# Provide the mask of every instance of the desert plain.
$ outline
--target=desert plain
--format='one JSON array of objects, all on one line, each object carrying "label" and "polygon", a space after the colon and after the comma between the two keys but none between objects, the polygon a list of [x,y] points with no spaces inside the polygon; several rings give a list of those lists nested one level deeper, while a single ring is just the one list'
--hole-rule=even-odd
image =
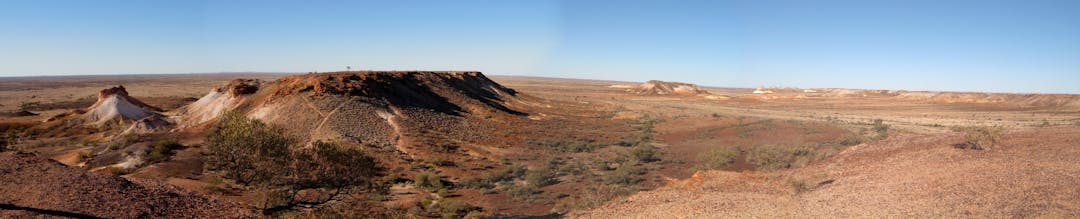
[{"label": "desert plain", "polygon": [[[0,157],[0,217],[346,217],[425,218],[435,217],[552,218],[802,218],[1021,217],[1080,218],[1080,95],[877,90],[833,88],[723,88],[664,81],[634,82],[515,76],[486,76],[480,72],[351,71],[326,73],[259,73],[68,76],[0,78],[0,125],[5,152]],[[283,165],[266,170],[250,164],[251,178],[221,162],[231,143],[244,144],[228,135],[229,125],[253,121],[280,138],[288,158],[268,157]],[[351,156],[344,164],[319,150],[328,142],[338,149]],[[262,178],[259,171],[283,171]]]}]

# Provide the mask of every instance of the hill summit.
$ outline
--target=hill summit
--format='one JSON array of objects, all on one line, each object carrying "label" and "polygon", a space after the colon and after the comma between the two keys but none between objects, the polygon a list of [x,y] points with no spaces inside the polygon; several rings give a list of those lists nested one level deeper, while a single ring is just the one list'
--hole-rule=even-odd
[{"label": "hill summit", "polygon": [[136,121],[145,118],[157,115],[156,111],[161,111],[161,109],[149,105],[130,96],[127,91],[123,86],[116,86],[99,91],[98,98],[96,102],[86,110],[83,116],[87,123],[97,125],[103,125],[106,123],[118,120],[131,121]]},{"label": "hill summit", "polygon": [[687,83],[673,82],[655,80],[651,80],[630,89],[629,92],[641,95],[691,95],[710,94],[706,91],[701,89],[696,85]]},{"label": "hill summit", "polygon": [[366,144],[409,144],[407,135],[419,135],[411,132],[423,129],[434,130],[436,136],[469,142],[479,127],[492,127],[484,124],[493,121],[506,121],[523,116],[522,103],[517,91],[502,86],[486,77],[481,72],[455,71],[446,72],[426,71],[348,71],[346,72],[312,73],[284,77],[272,82],[264,83],[254,80],[238,79],[217,88],[184,109],[180,113],[181,127],[192,127],[205,128],[214,123],[222,112],[235,111],[265,122],[284,126],[298,136],[304,136],[305,140],[335,139]]}]

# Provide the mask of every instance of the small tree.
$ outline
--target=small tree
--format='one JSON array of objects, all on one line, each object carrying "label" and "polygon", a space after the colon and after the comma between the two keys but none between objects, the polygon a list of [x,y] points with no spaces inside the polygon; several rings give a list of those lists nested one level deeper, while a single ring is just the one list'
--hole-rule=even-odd
[{"label": "small tree", "polygon": [[227,178],[232,179],[241,184],[249,185],[253,183],[266,184],[277,175],[287,175],[289,170],[286,166],[291,159],[289,147],[295,143],[294,139],[287,137],[281,129],[271,127],[257,120],[246,118],[243,114],[236,112],[228,112],[223,114],[220,123],[207,137],[208,154],[206,158],[207,168],[220,171]]},{"label": "small tree", "polygon": [[[379,165],[376,159],[357,149],[347,149],[333,143],[315,141],[310,147],[293,152],[293,161],[290,167],[292,175],[288,178],[289,182],[285,185],[292,194],[289,196],[291,205],[316,205],[328,202],[342,194],[348,194],[352,188],[372,185],[371,179],[376,176],[383,170]],[[328,189],[331,193],[318,200],[296,200],[296,194],[306,189]]]}]

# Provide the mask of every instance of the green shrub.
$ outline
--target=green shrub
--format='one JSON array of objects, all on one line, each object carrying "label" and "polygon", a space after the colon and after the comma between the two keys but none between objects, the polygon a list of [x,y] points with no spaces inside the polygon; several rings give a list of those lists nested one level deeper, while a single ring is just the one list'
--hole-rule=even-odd
[{"label": "green shrub", "polygon": [[554,149],[555,150],[561,152],[573,153],[588,152],[592,151],[601,146],[601,145],[596,144],[594,140],[583,137],[578,137],[568,141],[567,140],[549,139],[540,140],[538,141],[534,140],[527,142],[528,144],[542,146]]},{"label": "green shrub", "polygon": [[581,175],[586,173],[590,170],[589,169],[585,164],[580,161],[576,161],[569,162],[564,165],[560,166],[560,170],[559,171],[566,174],[575,175]]},{"label": "green shrub", "polygon": [[436,190],[445,188],[444,184],[443,184],[440,176],[435,173],[431,171],[426,171],[416,175],[414,179],[414,184],[416,187],[429,189]]},{"label": "green shrub", "polygon": [[700,160],[699,168],[704,169],[721,169],[732,163],[734,163],[740,153],[736,151],[723,148],[716,148],[704,153],[699,156],[699,162]]},{"label": "green shrub", "polygon": [[147,157],[146,159],[147,163],[157,163],[168,160],[171,155],[173,155],[173,150],[183,147],[183,145],[180,145],[176,140],[172,139],[166,140],[161,140],[155,143],[153,148],[147,153]]},{"label": "green shrub", "polygon": [[443,199],[438,201],[438,202],[431,206],[429,210],[435,213],[444,218],[462,218],[471,212],[481,210],[481,208],[472,205],[460,200],[454,199]]},{"label": "green shrub", "polygon": [[788,179],[788,184],[796,194],[802,193],[810,191],[814,189],[814,184],[812,184],[808,182],[804,179]]},{"label": "green shrub", "polygon": [[755,165],[758,169],[769,170],[782,169],[804,164],[816,158],[813,154],[811,149],[805,146],[790,146],[768,145],[764,145],[753,148],[747,156],[747,161]]},{"label": "green shrub", "polygon": [[525,174],[527,170],[525,167],[518,165],[510,165],[485,177],[487,182],[493,184],[499,182],[510,181],[521,177]]},{"label": "green shrub", "polygon": [[630,155],[639,161],[644,162],[650,162],[659,160],[657,153],[657,148],[651,145],[645,144],[642,144],[635,146],[630,149]]},{"label": "green shrub", "polygon": [[308,147],[293,152],[293,159],[290,171],[292,180],[291,185],[295,189],[329,188],[340,189],[358,186],[378,186],[373,180],[383,169],[375,158],[358,149],[346,148],[334,143],[315,141]]},{"label": "green shrub", "polygon": [[842,136],[835,140],[836,142],[837,143],[846,146],[852,146],[857,145],[863,143],[866,139],[865,137],[860,134],[856,133],[849,133]]},{"label": "green shrub", "polygon": [[874,121],[873,119],[873,124],[871,130],[875,132],[877,134],[876,135],[873,140],[882,140],[887,138],[889,134],[888,132],[890,127],[889,125],[883,124],[883,120],[879,119],[875,119]]},{"label": "green shrub", "polygon": [[509,184],[513,186],[508,186],[507,190],[509,194],[515,198],[522,199],[527,199],[531,196],[540,192],[540,189],[535,185],[528,185],[530,184],[522,185],[517,185]]},{"label": "green shrub", "polygon": [[632,160],[625,162],[621,163],[618,167],[602,176],[602,180],[606,183],[611,184],[632,185],[640,181],[633,176],[641,174],[644,172],[636,167],[637,162]]},{"label": "green shrub", "polygon": [[526,182],[530,185],[534,185],[537,187],[542,187],[554,184],[556,183],[554,176],[548,168],[544,168],[537,170],[530,170],[525,173],[524,178]]},{"label": "green shrub", "polygon": [[238,112],[228,112],[223,114],[217,127],[207,135],[207,148],[206,165],[208,169],[221,171],[226,178],[233,179],[238,183],[246,185],[254,184],[268,184],[275,176],[287,174],[287,164],[292,160],[289,147],[297,142],[293,138],[287,137],[282,129],[272,127],[254,119],[250,119]]},{"label": "green shrub", "polygon": [[440,188],[442,189],[438,189],[436,193],[440,198],[445,198],[450,196],[452,194],[445,188]]},{"label": "green shrub", "polygon": [[960,132],[964,134],[965,142],[954,145],[958,148],[965,149],[963,148],[981,150],[988,149],[997,145],[1001,139],[1004,130],[1002,127],[994,126],[970,126],[968,127],[952,127],[951,129],[956,132]]},{"label": "green shrub", "polygon": [[471,188],[478,189],[488,187],[490,187],[485,180],[479,177],[464,177],[459,180],[459,186],[463,187],[464,188]]}]

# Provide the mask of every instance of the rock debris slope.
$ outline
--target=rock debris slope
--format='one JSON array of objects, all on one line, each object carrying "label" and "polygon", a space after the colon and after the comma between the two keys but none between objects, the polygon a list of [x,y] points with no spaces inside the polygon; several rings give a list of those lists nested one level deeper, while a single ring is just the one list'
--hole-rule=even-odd
[{"label": "rock debris slope", "polygon": [[0,217],[8,217],[17,218],[51,216],[85,218],[240,218],[250,216],[250,212],[233,203],[228,203],[189,192],[173,186],[147,181],[134,181],[110,174],[88,172],[66,166],[56,161],[26,153],[14,152],[2,152],[0,157],[0,192]]}]

